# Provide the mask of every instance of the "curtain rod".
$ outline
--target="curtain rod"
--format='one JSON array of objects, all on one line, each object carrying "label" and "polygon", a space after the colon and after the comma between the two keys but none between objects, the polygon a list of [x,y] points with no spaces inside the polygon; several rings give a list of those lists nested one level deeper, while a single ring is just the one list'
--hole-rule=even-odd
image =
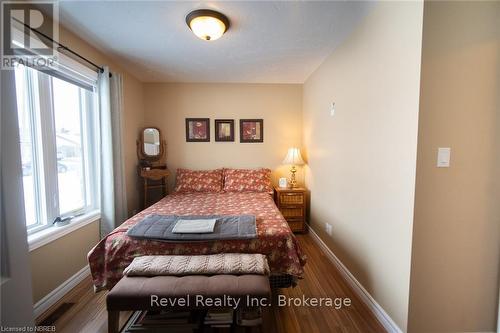
[{"label": "curtain rod", "polygon": [[[36,29],[31,27],[27,24],[18,20],[19,19],[13,18],[11,19],[13,19],[35,33],[42,36],[53,43],[57,44],[57,48],[66,51],[70,53],[89,64],[94,67],[97,71],[102,73],[104,72],[104,68],[98,65],[86,58],[81,55],[55,40],[50,37],[42,32]],[[111,74],[110,72],[110,76],[111,78]]]}]

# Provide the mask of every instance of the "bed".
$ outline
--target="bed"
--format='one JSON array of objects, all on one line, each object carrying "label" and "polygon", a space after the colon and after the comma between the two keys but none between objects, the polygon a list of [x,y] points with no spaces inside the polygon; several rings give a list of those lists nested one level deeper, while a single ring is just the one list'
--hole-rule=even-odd
[{"label": "bed", "polygon": [[[269,263],[271,274],[271,284],[276,287],[287,287],[297,279],[303,277],[303,267],[306,262],[306,258],[288,225],[274,203],[270,193],[238,192],[220,192],[218,193],[173,193],[126,221],[101,240],[88,254],[88,259],[94,285],[96,291],[112,288],[122,277],[123,270],[130,264],[134,257],[146,255],[179,254],[209,254],[238,252],[243,253],[261,253],[266,255]],[[128,229],[150,214],[171,215],[235,215],[248,214],[256,216],[257,234],[258,238],[249,240],[227,240],[188,242],[173,242],[133,239],[126,235]]]}]

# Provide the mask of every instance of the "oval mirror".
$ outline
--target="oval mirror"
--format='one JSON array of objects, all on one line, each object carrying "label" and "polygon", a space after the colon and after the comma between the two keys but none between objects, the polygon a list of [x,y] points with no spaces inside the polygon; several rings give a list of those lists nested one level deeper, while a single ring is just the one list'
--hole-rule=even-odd
[{"label": "oval mirror", "polygon": [[159,156],[160,152],[160,134],[158,129],[154,128],[145,128],[143,132],[143,134],[144,154],[148,156]]}]

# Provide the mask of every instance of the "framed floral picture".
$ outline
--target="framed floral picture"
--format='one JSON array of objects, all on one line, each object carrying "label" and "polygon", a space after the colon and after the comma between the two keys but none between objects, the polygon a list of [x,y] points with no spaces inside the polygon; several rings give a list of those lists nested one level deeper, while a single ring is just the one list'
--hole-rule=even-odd
[{"label": "framed floral picture", "polygon": [[220,142],[234,142],[234,120],[230,119],[216,119],[215,122],[215,141]]},{"label": "framed floral picture", "polygon": [[263,141],[264,130],[263,127],[263,119],[240,119],[240,143],[262,143]]},{"label": "framed floral picture", "polygon": [[186,118],[186,142],[210,142],[210,118]]}]

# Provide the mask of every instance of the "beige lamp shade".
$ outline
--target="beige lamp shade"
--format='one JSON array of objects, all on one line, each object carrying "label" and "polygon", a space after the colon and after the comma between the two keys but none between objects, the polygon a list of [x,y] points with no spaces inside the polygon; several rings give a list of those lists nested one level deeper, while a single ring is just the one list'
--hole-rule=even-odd
[{"label": "beige lamp shade", "polygon": [[294,148],[289,148],[287,154],[282,163],[284,164],[293,165],[301,165],[305,164],[304,160],[302,158],[299,148],[293,147]]}]

